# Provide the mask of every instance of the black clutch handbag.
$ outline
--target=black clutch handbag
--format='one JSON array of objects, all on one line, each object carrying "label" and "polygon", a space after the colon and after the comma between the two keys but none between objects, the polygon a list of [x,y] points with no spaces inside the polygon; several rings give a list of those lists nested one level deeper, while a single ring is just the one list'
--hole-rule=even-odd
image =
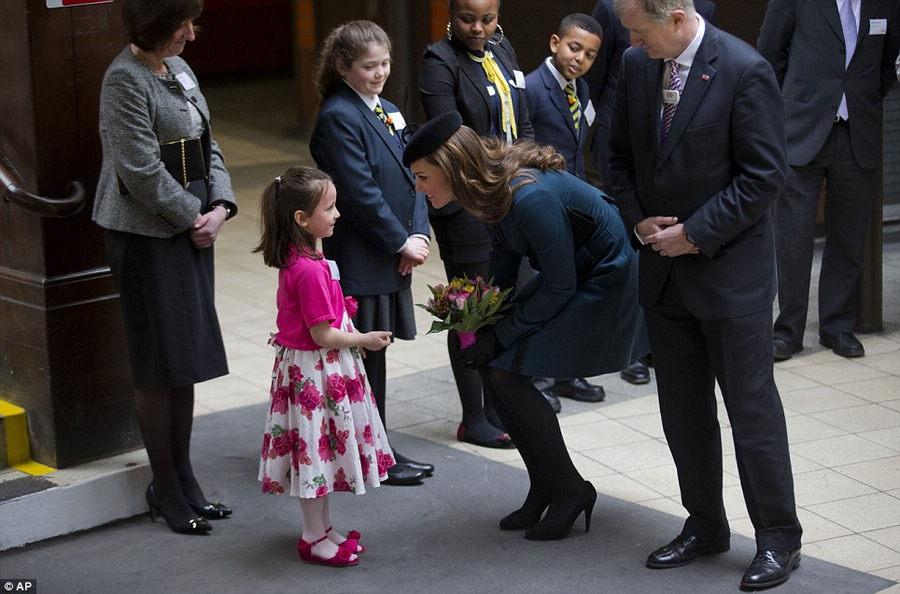
[{"label": "black clutch handbag", "polygon": [[[209,179],[204,157],[202,144],[200,137],[191,139],[181,139],[174,141],[160,144],[160,151],[161,159],[167,172],[186,189],[191,181]],[[118,178],[119,193],[124,196],[130,193],[120,178]]]},{"label": "black clutch handbag", "polygon": [[161,158],[167,171],[186,188],[191,181],[204,179],[208,178],[200,137],[192,139],[180,139],[172,142],[162,143],[160,147]]}]

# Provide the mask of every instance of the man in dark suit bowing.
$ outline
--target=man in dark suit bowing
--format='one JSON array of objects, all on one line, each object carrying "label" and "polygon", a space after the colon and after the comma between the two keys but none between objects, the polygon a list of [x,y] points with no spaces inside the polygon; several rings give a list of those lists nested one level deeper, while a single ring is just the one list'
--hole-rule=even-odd
[{"label": "man in dark suit bowing", "polygon": [[758,40],[759,52],[772,64],[781,87],[785,107],[789,170],[786,189],[775,210],[779,313],[774,325],[774,360],[785,360],[802,349],[807,317],[816,220],[823,180],[828,180],[825,207],[826,236],[819,283],[819,343],[843,357],[863,357],[865,348],[853,334],[856,322],[855,291],[862,267],[871,208],[876,198],[882,155],[883,99],[895,81],[894,62],[900,47],[900,3],[896,0],[770,0]]},{"label": "man in dark suit bowing", "polygon": [[630,33],[632,46],[623,56],[611,129],[611,192],[640,252],[640,299],[646,315],[657,378],[662,424],[676,465],[683,504],[689,515],[679,536],[648,556],[647,567],[666,568],[684,566],[699,556],[724,552],[730,548],[730,532],[722,497],[722,449],[715,390],[718,381],[729,418],[745,502],[756,533],[758,553],[741,580],[742,588],[761,588],[784,583],[798,562],[802,530],[796,515],[788,442],[782,405],[773,377],[771,308],[775,293],[774,240],[771,206],[783,188],[786,167],[783,110],[773,69],[752,47],[699,18],[691,0],[669,0],[662,9],[655,0],[615,0],[615,12]]}]

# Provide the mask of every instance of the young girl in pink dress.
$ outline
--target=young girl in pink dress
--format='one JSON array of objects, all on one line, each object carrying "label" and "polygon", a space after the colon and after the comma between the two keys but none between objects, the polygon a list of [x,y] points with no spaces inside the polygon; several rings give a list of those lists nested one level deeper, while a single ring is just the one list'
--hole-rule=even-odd
[{"label": "young girl in pink dress", "polygon": [[363,494],[367,487],[377,487],[395,462],[363,366],[364,349],[375,352],[389,345],[391,333],[386,331],[357,332],[350,320],[357,307],[352,297],[343,297],[336,265],[315,249],[318,240],[331,235],[338,216],[335,187],[327,173],[308,167],[293,167],[266,187],[261,202],[262,239],[254,252],[262,252],[266,265],[279,268],[277,332],[270,341],[276,353],[259,475],[263,493],[286,493],[300,498],[303,531],[297,547],[302,561],[334,566],[355,565],[364,549],[359,543],[359,532],[351,531],[346,537],[332,529],[328,505],[329,493],[343,491]]}]

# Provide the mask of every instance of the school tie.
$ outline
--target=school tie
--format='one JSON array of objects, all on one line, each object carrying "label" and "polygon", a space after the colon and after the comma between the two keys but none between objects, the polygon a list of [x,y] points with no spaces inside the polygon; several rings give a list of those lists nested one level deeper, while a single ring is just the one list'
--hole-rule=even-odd
[{"label": "school tie", "polygon": [[377,116],[384,124],[387,128],[390,134],[393,136],[395,135],[392,119],[388,118],[380,104],[377,104],[374,109],[374,111]]},{"label": "school tie", "polygon": [[[677,101],[664,102],[663,115],[661,125],[661,141],[664,142],[670,129],[677,106]],[[673,60],[665,60],[669,71],[669,81],[667,86],[667,90],[677,92],[679,99],[682,89],[682,83],[679,76],[677,63]]]},{"label": "school tie", "polygon": [[478,56],[468,52],[468,56],[473,60],[481,64],[486,76],[487,81],[493,85],[500,99],[501,111],[501,129],[505,134],[507,141],[511,143],[518,138],[518,134],[511,89],[500,68],[490,51],[484,51],[483,56]]},{"label": "school tie", "polygon": [[[854,53],[857,42],[858,32],[858,28],[855,17],[853,13],[851,0],[844,0],[840,12],[840,17],[846,49],[845,56],[845,69],[848,67]],[[843,93],[837,114],[843,119],[848,119],[849,115],[847,106],[846,95]]]},{"label": "school tie", "polygon": [[566,85],[565,90],[571,114],[574,124],[575,130],[578,131],[580,127],[580,121],[581,115],[580,104],[576,95],[573,82]]}]

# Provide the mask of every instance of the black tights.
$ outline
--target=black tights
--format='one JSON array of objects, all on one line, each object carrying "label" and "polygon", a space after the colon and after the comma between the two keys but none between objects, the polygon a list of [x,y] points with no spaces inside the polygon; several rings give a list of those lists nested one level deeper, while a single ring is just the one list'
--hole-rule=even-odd
[{"label": "black tights", "polygon": [[190,385],[171,389],[135,389],[135,406],[141,432],[153,474],[154,491],[161,508],[172,518],[188,518],[196,516],[189,508],[188,501],[201,506],[208,503],[194,474],[190,458],[190,444],[192,429],[194,401],[194,386]]},{"label": "black tights", "polygon": [[[451,358],[451,366],[458,392],[462,409],[462,423],[469,435],[481,441],[492,441],[497,439],[505,430],[490,395],[483,388],[481,375],[475,370],[468,369],[459,364],[453,363]],[[465,275],[472,280],[478,276],[488,280],[488,261],[463,263],[443,262],[448,281],[455,277],[461,278]],[[456,339],[448,333],[448,351],[452,355],[456,347],[454,343]]]},{"label": "black tights", "polygon": [[540,392],[533,386],[531,378],[496,368],[482,368],[481,373],[485,385],[491,392],[500,418],[515,443],[528,471],[530,486],[523,508],[529,510],[541,510],[549,504],[545,519],[551,523],[560,523],[566,518],[584,492],[584,480],[572,462],[565,444],[557,418],[550,405]]}]

